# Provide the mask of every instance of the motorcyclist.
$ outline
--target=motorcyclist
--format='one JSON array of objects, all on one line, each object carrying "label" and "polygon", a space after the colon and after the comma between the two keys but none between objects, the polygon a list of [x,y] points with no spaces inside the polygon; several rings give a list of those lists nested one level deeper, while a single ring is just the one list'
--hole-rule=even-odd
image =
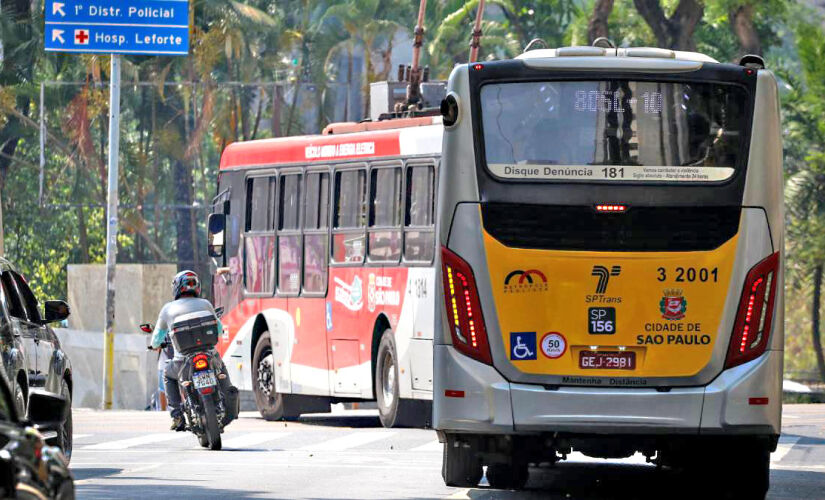
[{"label": "motorcyclist", "polygon": [[[196,312],[207,311],[214,315],[215,311],[211,303],[204,299],[200,298],[201,286],[197,274],[192,271],[186,270],[177,274],[172,281],[172,289],[174,300],[165,304],[161,310],[152,335],[151,347],[158,350],[165,341],[170,345],[169,336],[170,325],[174,324],[176,318],[182,315]],[[168,407],[173,421],[171,429],[178,431],[185,431],[185,422],[181,409],[181,398],[178,381],[178,375],[185,359],[184,355],[174,350],[171,360],[167,363],[164,375]],[[226,369],[217,352],[213,352],[214,358],[220,365],[220,374],[218,380],[222,391],[225,395],[231,386]],[[222,334],[222,324],[219,320],[217,324],[218,336]]]}]

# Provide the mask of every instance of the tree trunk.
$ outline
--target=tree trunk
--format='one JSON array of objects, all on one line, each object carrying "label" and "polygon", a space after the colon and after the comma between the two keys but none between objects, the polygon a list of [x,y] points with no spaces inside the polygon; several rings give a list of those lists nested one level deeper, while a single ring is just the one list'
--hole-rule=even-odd
[{"label": "tree trunk", "polygon": [[187,162],[183,160],[175,160],[174,164],[175,192],[175,221],[177,240],[177,252],[176,256],[179,270],[191,267],[195,262],[191,228],[191,209],[192,202],[191,198],[192,174]]},{"label": "tree trunk", "polygon": [[814,270],[813,283],[812,321],[812,341],[815,352],[820,379],[825,383],[825,357],[823,356],[822,345],[820,335],[820,305],[823,271],[823,265],[821,264],[816,266]]},{"label": "tree trunk", "polygon": [[281,110],[283,95],[281,84],[275,84],[273,88],[272,101],[272,110],[271,133],[272,137],[279,137],[282,135],[281,126]]},{"label": "tree trunk", "polygon": [[753,22],[753,5],[749,4],[745,4],[731,10],[729,16],[731,28],[739,41],[740,47],[740,56],[749,54],[762,55],[762,49],[760,39]]},{"label": "tree trunk", "polygon": [[614,6],[614,0],[597,0],[594,7],[593,12],[588,24],[588,43],[591,44],[598,38],[603,37],[608,37],[608,21]]},{"label": "tree trunk", "polygon": [[695,43],[693,36],[696,29],[703,16],[705,6],[697,0],[680,0],[671,18],[666,17],[659,0],[634,0],[634,6],[653,32],[660,47],[675,50],[695,51]]},{"label": "tree trunk", "polygon": [[80,255],[79,259],[81,264],[86,264],[90,262],[89,248],[87,230],[86,216],[82,205],[78,205],[76,208],[78,227],[78,241],[80,248]]}]

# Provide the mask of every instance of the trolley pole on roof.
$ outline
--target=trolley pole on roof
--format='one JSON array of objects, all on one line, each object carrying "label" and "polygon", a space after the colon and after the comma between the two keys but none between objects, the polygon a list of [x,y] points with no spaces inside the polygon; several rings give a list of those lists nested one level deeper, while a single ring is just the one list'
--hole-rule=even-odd
[{"label": "trolley pole on roof", "polygon": [[469,63],[477,62],[480,45],[480,40],[482,36],[481,24],[482,22],[485,6],[485,0],[480,0],[478,7],[470,45],[471,49],[470,52]]},{"label": "trolley pole on roof", "polygon": [[112,409],[114,378],[115,278],[118,230],[119,131],[120,115],[121,54],[144,55],[169,55],[186,56],[189,52],[189,36],[190,14],[188,0],[169,1],[165,0],[45,0],[45,50],[54,52],[111,54],[109,128],[108,185],[106,224],[106,282],[105,315],[103,338],[103,376],[102,409]]},{"label": "trolley pole on roof", "polygon": [[108,410],[112,408],[113,392],[114,334],[115,304],[115,283],[118,225],[118,205],[119,195],[118,191],[119,169],[118,159],[119,153],[119,142],[121,61],[119,55],[113,54],[111,58],[110,85],[109,128],[108,182],[107,205],[106,270],[105,325],[104,333],[103,396],[103,409]]}]

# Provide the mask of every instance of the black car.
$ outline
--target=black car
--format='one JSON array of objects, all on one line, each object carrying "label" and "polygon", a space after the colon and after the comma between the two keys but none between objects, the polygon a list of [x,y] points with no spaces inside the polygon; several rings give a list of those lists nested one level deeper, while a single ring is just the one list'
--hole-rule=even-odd
[{"label": "black car", "polygon": [[58,395],[35,389],[29,394],[28,413],[25,419],[18,416],[9,383],[4,374],[0,373],[0,498],[74,500],[74,486],[66,458],[58,447],[49,445],[41,432],[53,434],[65,419],[68,408],[66,399]]},{"label": "black car", "polygon": [[8,260],[0,258],[0,356],[5,374],[9,382],[17,415],[25,415],[30,393],[34,390],[41,390],[60,395],[68,401],[69,406],[66,417],[57,430],[57,442],[66,456],[70,460],[72,447],[72,419],[71,415],[72,373],[68,357],[61,349],[59,341],[49,324],[66,319],[69,315],[69,305],[62,301],[46,301],[42,311],[37,300],[26,281]]}]

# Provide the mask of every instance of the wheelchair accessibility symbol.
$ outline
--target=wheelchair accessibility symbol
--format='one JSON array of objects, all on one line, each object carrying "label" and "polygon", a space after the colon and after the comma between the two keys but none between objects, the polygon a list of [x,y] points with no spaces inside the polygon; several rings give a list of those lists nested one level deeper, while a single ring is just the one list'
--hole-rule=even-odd
[{"label": "wheelchair accessibility symbol", "polygon": [[519,361],[524,360],[537,360],[536,332],[512,332],[510,335],[510,359]]}]

